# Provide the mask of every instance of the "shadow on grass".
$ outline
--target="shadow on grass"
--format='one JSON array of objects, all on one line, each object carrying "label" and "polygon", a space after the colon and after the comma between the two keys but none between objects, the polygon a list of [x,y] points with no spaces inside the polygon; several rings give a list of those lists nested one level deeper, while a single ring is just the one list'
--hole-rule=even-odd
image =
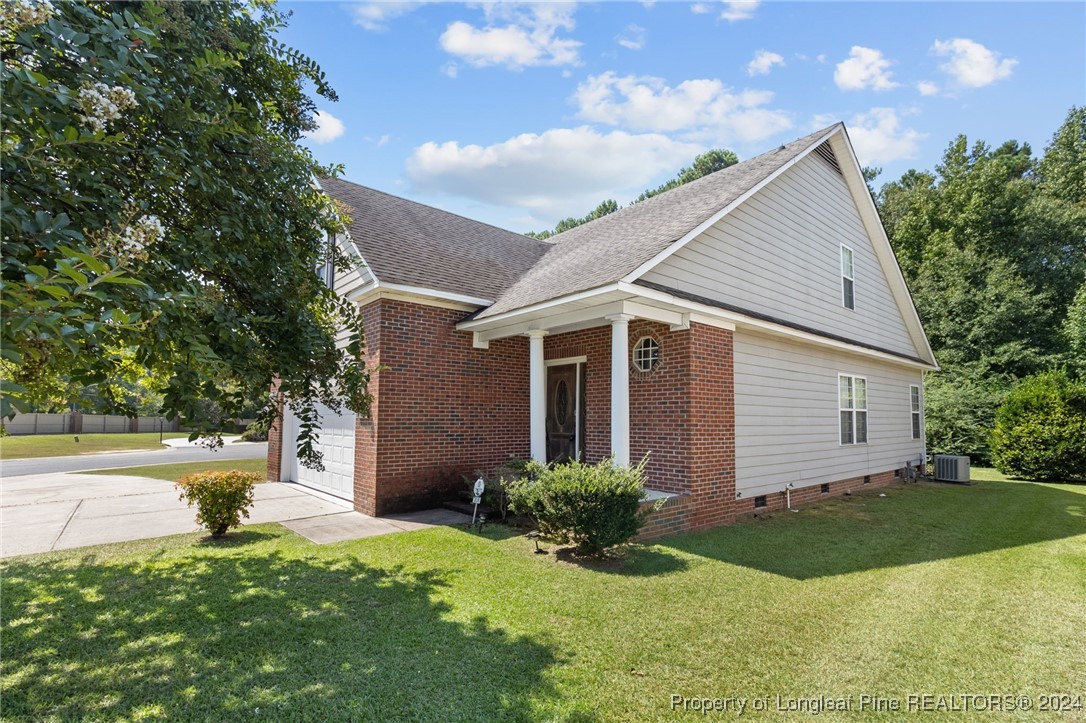
[{"label": "shadow on grass", "polygon": [[596,572],[634,577],[647,577],[683,571],[688,567],[688,562],[684,559],[663,550],[634,544],[621,547],[604,556],[589,556],[577,555],[572,547],[559,548],[551,551],[559,561]]},{"label": "shadow on grass", "polygon": [[[444,584],[441,575],[376,569],[354,559],[298,559],[269,550],[224,550],[219,556],[203,546],[192,554],[156,556],[145,562],[100,562],[91,557],[41,561],[15,561],[3,564],[3,681],[5,718],[27,720],[149,717],[183,720],[234,720],[258,717],[297,720],[487,720],[524,718],[532,702],[554,695],[542,673],[558,661],[550,646],[535,639],[511,636],[479,616],[467,622],[451,619],[449,607],[437,599]],[[270,535],[246,530],[227,541],[239,545]]]},{"label": "shadow on grass", "polygon": [[971,487],[924,484],[884,488],[887,497],[879,497],[879,490],[826,501],[795,513],[778,512],[760,520],[750,520],[725,528],[663,540],[658,545],[795,579],[808,579],[966,556],[1086,534],[1086,492],[1080,486],[1001,482],[983,482]]}]

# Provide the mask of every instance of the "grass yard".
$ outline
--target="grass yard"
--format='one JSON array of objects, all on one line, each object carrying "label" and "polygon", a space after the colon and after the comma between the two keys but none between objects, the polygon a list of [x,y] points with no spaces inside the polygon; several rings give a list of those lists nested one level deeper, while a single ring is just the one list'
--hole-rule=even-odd
[{"label": "grass yard", "polygon": [[[671,696],[769,698],[770,714],[746,711],[743,718],[778,717],[775,695],[787,697],[977,693],[1086,695],[1086,486],[992,481],[971,487],[923,484],[867,491],[812,507],[631,549],[623,565],[583,566],[532,553],[532,542],[496,526],[480,532],[443,528],[318,547],[276,525],[249,526],[222,545],[192,535],[6,560],[2,604],[4,716],[11,719],[366,720],[637,720],[706,719],[701,713],[671,711]],[[855,710],[851,715],[824,712],[818,719],[866,720],[876,716]],[[974,720],[969,714],[942,714],[926,719]],[[1052,719],[1034,709],[1015,720]],[[1086,720],[1086,710],[1076,710],[1062,720]]]},{"label": "grass yard", "polygon": [[266,458],[215,461],[211,462],[205,461],[142,466],[88,471],[82,471],[77,474],[122,475],[145,477],[176,482],[182,476],[197,472],[239,470],[256,473],[261,476],[261,481],[266,481],[267,472],[266,467]]},{"label": "grass yard", "polygon": [[[159,441],[159,432],[145,433],[33,435],[0,437],[0,459],[16,459],[78,455],[112,451],[133,451],[163,449],[164,447]],[[167,439],[189,437],[186,432],[162,433],[162,438]],[[80,441],[75,441],[77,435]]]}]

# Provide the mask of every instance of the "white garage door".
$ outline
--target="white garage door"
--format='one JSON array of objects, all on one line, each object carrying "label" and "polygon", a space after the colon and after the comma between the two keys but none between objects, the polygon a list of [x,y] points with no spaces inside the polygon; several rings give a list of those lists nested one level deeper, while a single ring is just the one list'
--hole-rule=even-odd
[{"label": "white garage door", "polygon": [[353,499],[353,478],[355,439],[355,413],[345,409],[342,414],[336,414],[322,405],[317,405],[321,418],[321,427],[315,447],[323,454],[324,471],[319,472],[302,465],[297,456],[298,421],[288,408],[284,411],[283,467],[290,480],[345,499]]}]

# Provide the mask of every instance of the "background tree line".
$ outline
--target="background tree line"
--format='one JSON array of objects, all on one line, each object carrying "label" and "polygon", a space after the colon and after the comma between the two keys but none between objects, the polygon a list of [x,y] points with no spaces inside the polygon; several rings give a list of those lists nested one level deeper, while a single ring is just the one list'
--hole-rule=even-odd
[{"label": "background tree line", "polygon": [[963,134],[952,140],[935,171],[910,170],[875,194],[876,203],[942,371],[927,375],[925,386],[928,447],[930,453],[966,454],[981,463],[992,460],[989,445],[998,409],[1017,382],[1050,369],[1066,368],[1070,377],[1086,373],[1086,108],[1072,108],[1040,158],[1035,158],[1029,145],[1010,140],[994,148],[979,140],[971,145]]}]

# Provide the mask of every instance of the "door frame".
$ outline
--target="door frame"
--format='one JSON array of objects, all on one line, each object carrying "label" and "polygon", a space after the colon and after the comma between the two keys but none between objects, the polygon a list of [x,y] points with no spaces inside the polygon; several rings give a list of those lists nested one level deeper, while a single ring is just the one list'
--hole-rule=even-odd
[{"label": "door frame", "polygon": [[[586,370],[587,357],[586,355],[548,360],[544,361],[545,373],[549,374],[549,367],[575,365],[574,424],[574,449],[579,458],[578,461],[582,461],[585,454],[584,440],[582,438],[582,416],[584,411],[581,404],[582,394],[582,379]],[[544,415],[547,414],[548,405],[544,405]],[[546,385],[546,376],[544,381]]]}]

